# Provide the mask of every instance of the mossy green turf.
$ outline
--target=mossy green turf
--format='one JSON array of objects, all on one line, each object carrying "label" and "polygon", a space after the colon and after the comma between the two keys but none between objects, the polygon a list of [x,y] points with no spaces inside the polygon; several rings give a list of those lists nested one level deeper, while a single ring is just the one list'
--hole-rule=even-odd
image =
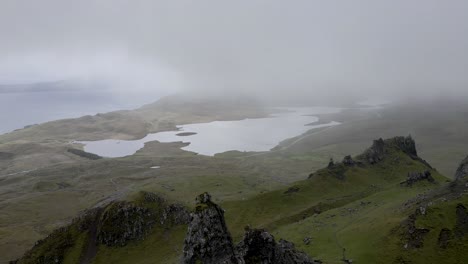
[{"label": "mossy green turf", "polygon": [[40,263],[57,263],[72,264],[79,263],[81,255],[86,246],[86,242],[88,238],[88,234],[85,232],[80,232],[76,224],[72,224],[64,229],[56,230],[48,237],[37,246],[36,246],[34,250],[27,253],[17,264]]},{"label": "mossy green turf", "polygon": [[448,228],[452,230],[455,225],[455,218],[456,206],[460,203],[468,206],[468,197],[465,195],[449,201],[439,200],[433,205],[429,207],[425,215],[420,216],[417,218],[416,225],[419,228],[426,228],[430,230],[425,239],[424,240],[424,247],[419,250],[411,252],[402,252],[402,258],[413,263],[468,263],[468,237],[464,237],[460,239],[453,239],[449,242],[449,246],[445,249],[440,248],[438,245],[439,234],[442,228]]},{"label": "mossy green turf", "polygon": [[[224,201],[220,204],[225,210],[226,221],[235,240],[240,240],[245,226],[265,227],[278,238],[283,238],[294,242],[298,248],[327,263],[342,263],[343,254],[357,263],[391,263],[401,255],[402,248],[400,238],[393,232],[414,208],[404,205],[416,197],[444,187],[448,179],[428,167],[423,163],[394,148],[390,148],[383,161],[372,165],[367,163],[361,166],[345,167],[341,163],[336,166],[344,178],[337,177],[336,169],[322,169],[313,174],[310,179],[297,182],[289,187],[254,196],[245,200]],[[186,227],[180,226],[172,229],[154,228],[143,241],[134,241],[123,247],[108,247],[100,244],[94,263],[169,263],[177,263],[180,258]],[[430,170],[436,182],[420,182],[410,187],[399,184],[407,178],[408,172]],[[306,246],[302,240],[310,236],[312,243]],[[130,198],[138,203],[139,197]],[[410,252],[407,256],[418,258]]]},{"label": "mossy green turf", "polygon": [[100,245],[96,256],[93,263],[97,264],[118,263],[137,263],[141,264],[152,263],[179,263],[185,236],[187,230],[187,226],[179,226],[169,229],[158,227],[154,228],[148,236],[143,241],[134,241],[123,247],[109,247],[104,245]]},{"label": "mossy green turf", "polygon": [[[405,201],[446,184],[447,179],[436,171],[431,171],[437,183],[419,183],[412,187],[404,187],[399,184],[405,180],[408,172],[417,171],[423,171],[429,168],[420,162],[412,159],[404,153],[395,152],[380,163],[362,168],[356,167],[348,169],[345,173],[345,180],[339,180],[327,169],[321,170],[314,174],[310,179],[294,184],[300,190],[297,192],[285,193],[288,189],[283,189],[261,195],[246,201],[236,202],[227,202],[222,205],[226,210],[227,222],[235,238],[240,239],[242,226],[250,224],[254,227],[266,227],[277,237],[290,240],[307,253],[328,263],[342,263],[343,248],[346,248],[346,258],[356,260],[360,263],[378,263],[383,252],[379,251],[379,242],[382,248],[388,246],[382,242],[390,233],[391,229],[398,225],[407,215],[402,210]],[[313,242],[309,245],[305,245],[303,239],[307,237],[311,237]]]}]

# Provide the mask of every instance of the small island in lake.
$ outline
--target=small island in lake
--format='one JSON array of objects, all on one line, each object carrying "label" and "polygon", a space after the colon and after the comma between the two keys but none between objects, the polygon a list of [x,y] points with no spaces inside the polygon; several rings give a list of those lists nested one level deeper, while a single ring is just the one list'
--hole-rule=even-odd
[{"label": "small island in lake", "polygon": [[178,136],[190,136],[198,134],[195,132],[182,132],[175,135]]}]

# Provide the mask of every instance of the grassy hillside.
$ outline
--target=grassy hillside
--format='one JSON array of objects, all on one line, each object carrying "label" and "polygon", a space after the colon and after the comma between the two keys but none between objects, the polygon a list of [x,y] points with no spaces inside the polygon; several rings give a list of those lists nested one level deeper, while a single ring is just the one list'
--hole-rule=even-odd
[{"label": "grassy hillside", "polygon": [[[260,116],[262,111],[248,106],[238,108],[213,102],[205,104],[194,101],[192,105],[170,98],[165,101],[126,113],[120,112],[79,119],[57,121],[0,136],[0,236],[0,262],[19,257],[39,239],[49,234],[55,229],[68,223],[83,210],[104,204],[142,190],[160,193],[169,199],[189,205],[197,194],[206,191],[211,192],[216,203],[226,204],[229,224],[235,227],[232,232],[239,234],[246,223],[275,228],[290,220],[272,221],[262,220],[276,215],[266,209],[265,216],[255,220],[240,220],[229,214],[231,209],[247,216],[256,214],[245,209],[238,211],[232,202],[247,203],[254,197],[268,196],[271,191],[276,191],[275,202],[291,200],[294,205],[305,201],[304,206],[292,206],[293,213],[281,213],[292,219],[296,218],[324,196],[325,202],[333,202],[335,206],[364,198],[359,198],[376,192],[377,188],[369,188],[373,184],[379,188],[392,182],[360,183],[359,176],[348,179],[351,183],[333,178],[318,181],[317,185],[323,184],[326,188],[306,186],[315,179],[305,180],[308,174],[326,166],[331,156],[338,162],[347,154],[357,155],[367,148],[372,139],[410,133],[416,138],[419,155],[430,162],[441,174],[451,177],[468,146],[465,136],[468,132],[466,106],[458,104],[415,104],[364,109],[352,108],[337,114],[320,116],[321,121],[337,120],[343,124],[331,128],[311,130],[300,136],[286,140],[272,151],[249,153],[233,151],[208,157],[180,150],[183,144],[150,142],[134,155],[122,158],[93,160],[68,152],[70,148],[81,148],[68,142],[77,137],[84,139],[96,139],[106,137],[129,138],[140,137],[132,130],[137,129],[143,134],[149,131],[159,131],[157,127],[166,129],[182,122],[201,122],[217,119],[233,119],[248,116]],[[120,116],[132,113],[140,116],[131,122]],[[283,195],[291,185],[299,185],[299,191]],[[360,174],[361,167],[350,170],[347,174]],[[142,131],[139,124],[148,124]],[[151,169],[152,166],[160,166],[160,169]],[[298,236],[296,243],[303,244]],[[329,188],[330,195],[323,194]],[[310,191],[306,196],[304,190]],[[327,204],[321,207],[331,207]]]},{"label": "grassy hillside", "polygon": [[[263,193],[244,200],[233,200],[220,203],[225,210],[226,221],[235,239],[239,241],[246,225],[265,228],[278,238],[283,238],[294,242],[299,249],[326,263],[342,263],[342,259],[351,259],[358,263],[390,263],[404,259],[413,260],[428,259],[429,257],[420,258],[420,254],[436,254],[429,248],[404,250],[405,236],[405,226],[401,224],[419,207],[421,199],[425,197],[443,197],[451,184],[449,180],[433,169],[412,151],[411,139],[401,137],[383,141],[375,141],[373,146],[361,155],[341,162],[333,162],[327,167],[311,174],[308,179],[297,182],[287,187]],[[112,245],[98,244],[93,263],[169,263],[178,263],[186,228],[183,224],[166,228],[156,225],[140,239],[131,239],[124,245]],[[445,224],[453,229],[453,223],[450,209],[457,201],[452,201],[442,205],[428,207],[425,218],[417,218],[417,226],[429,226],[437,231]],[[64,260],[78,255],[76,248],[80,245],[83,233],[74,234],[74,230],[71,235],[77,239],[73,248],[66,251]],[[430,171],[430,178],[423,178],[409,182],[409,174]],[[446,252],[452,252],[455,259],[464,259],[463,255],[454,243],[455,248],[449,247]],[[152,208],[146,203],[142,203],[141,194],[129,199],[135,204]],[[427,245],[433,245],[435,237],[432,235],[427,237]],[[462,239],[460,247],[465,247]],[[461,202],[466,202],[462,195]],[[57,243],[54,238],[51,243]],[[105,210],[109,211],[109,205]]]}]

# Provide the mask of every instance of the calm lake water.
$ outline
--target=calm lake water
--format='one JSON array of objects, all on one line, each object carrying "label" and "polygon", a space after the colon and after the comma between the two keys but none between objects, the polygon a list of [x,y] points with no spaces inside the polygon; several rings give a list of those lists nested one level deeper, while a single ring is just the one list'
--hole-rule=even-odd
[{"label": "calm lake water", "polygon": [[[109,140],[78,142],[84,144],[84,150],[105,157],[121,157],[131,155],[143,147],[145,143],[150,141],[169,142],[177,142],[179,141],[191,143],[183,150],[192,151],[204,155],[210,156],[231,150],[246,151],[267,151],[275,147],[282,141],[302,134],[311,129],[339,125],[336,121],[324,124],[312,124],[320,120],[314,115],[340,112],[341,108],[321,107],[309,107],[307,108],[287,108],[288,112],[279,113],[267,118],[247,119],[236,121],[217,121],[206,123],[190,124],[179,126],[179,131],[172,131],[149,134],[145,137],[139,140]],[[182,132],[192,132],[197,134],[185,136],[177,136]]]},{"label": "calm lake water", "polygon": [[[40,92],[0,93],[0,134],[12,131],[28,125],[36,124],[59,119],[80,117],[86,115],[91,115],[118,110],[136,108],[144,103],[140,100],[134,100],[128,97],[124,98],[118,98],[106,92],[78,91],[54,91],[52,92]],[[157,101],[156,97],[151,101]]]}]

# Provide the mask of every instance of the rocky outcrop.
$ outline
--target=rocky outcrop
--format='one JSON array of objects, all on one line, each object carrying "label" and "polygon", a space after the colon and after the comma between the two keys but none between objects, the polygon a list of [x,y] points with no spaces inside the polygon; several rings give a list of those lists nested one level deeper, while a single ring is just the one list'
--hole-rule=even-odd
[{"label": "rocky outcrop", "polygon": [[356,162],[352,159],[351,155],[346,155],[348,156],[345,156],[342,162],[345,166],[355,166],[356,164]]},{"label": "rocky outcrop", "polygon": [[189,224],[190,216],[189,211],[181,205],[177,204],[171,204],[161,197],[153,193],[145,192],[140,192],[136,199],[130,202],[124,201],[112,202],[106,206],[94,208],[85,212],[80,216],[74,219],[70,225],[56,230],[46,238],[37,242],[35,246],[24,255],[19,261],[19,263],[62,263],[65,255],[67,251],[79,242],[80,234],[86,233],[87,240],[83,246],[80,255],[80,263],[91,263],[97,252],[99,244],[103,244],[107,246],[119,247],[124,246],[130,241],[135,240],[142,240],[151,230],[156,224],[168,230],[173,226]]},{"label": "rocky outcrop", "polygon": [[154,224],[158,223],[163,226],[177,225],[184,224],[188,224],[190,217],[188,210],[180,204],[170,204],[163,198],[153,193],[145,192],[141,192],[140,197],[141,201],[137,202],[115,202],[109,205],[102,214],[100,221],[100,226],[98,230],[98,238],[99,242],[108,246],[125,246],[129,240],[141,240],[147,235],[152,228]]},{"label": "rocky outcrop", "polygon": [[315,264],[320,262],[311,260],[306,254],[296,250],[293,244],[284,240],[277,242],[271,234],[262,229],[254,229],[246,228],[246,232],[243,239],[238,245],[234,247],[229,231],[227,229],[224,218],[224,211],[217,205],[211,201],[211,197],[207,192],[197,197],[197,203],[195,211],[192,214],[185,241],[182,263],[189,264],[201,263],[208,264],[269,264]]},{"label": "rocky outcrop", "polygon": [[150,231],[155,222],[155,217],[151,211],[148,208],[137,206],[131,203],[125,202],[118,202],[113,204],[103,213],[98,238],[99,242],[108,246],[125,246],[129,240],[140,240]]},{"label": "rocky outcrop", "polygon": [[430,230],[425,228],[417,228],[416,225],[416,220],[417,216],[421,214],[419,209],[417,209],[415,213],[411,214],[403,223],[404,229],[404,234],[403,234],[405,241],[404,248],[407,249],[414,249],[423,247],[424,238],[425,238],[427,234]]},{"label": "rocky outcrop", "polygon": [[162,225],[175,225],[188,224],[190,221],[190,213],[185,206],[177,203],[169,204],[167,200],[153,193],[149,192],[139,192],[142,197],[144,204],[152,204],[157,205],[158,210],[157,211],[157,216],[158,214],[157,221]]},{"label": "rocky outcrop", "polygon": [[184,244],[182,263],[189,264],[201,263],[208,264],[231,264],[240,263],[236,258],[232,238],[226,226],[224,218],[224,210],[220,207],[211,201],[211,196],[207,193],[203,193],[196,198],[196,209],[191,215],[191,220],[188,229]]},{"label": "rocky outcrop", "polygon": [[389,139],[389,143],[394,145],[407,154],[411,156],[416,157],[418,156],[416,148],[416,144],[410,134],[409,136],[405,137],[399,136],[401,137],[395,137],[391,139]]},{"label": "rocky outcrop", "polygon": [[435,181],[431,174],[431,172],[426,170],[427,171],[421,172],[412,172],[408,173],[407,178],[407,180],[401,183],[402,185],[411,186],[416,183],[418,182],[427,180],[429,182],[434,183]]},{"label": "rocky outcrop", "polygon": [[161,225],[167,225],[168,223],[172,225],[176,225],[187,224],[190,222],[190,214],[188,210],[182,205],[178,204],[171,204],[164,208],[162,213],[159,218],[159,221]]},{"label": "rocky outcrop", "polygon": [[461,163],[458,168],[455,175],[455,179],[458,180],[467,179],[468,177],[468,157],[466,157]]},{"label": "rocky outcrop", "polygon": [[452,232],[450,229],[444,228],[440,231],[438,238],[438,245],[439,247],[444,249],[448,246],[450,241],[452,238]]},{"label": "rocky outcrop", "polygon": [[370,164],[374,164],[380,161],[384,158],[384,153],[385,145],[384,141],[381,137],[380,139],[376,140],[373,141],[373,145],[364,153],[366,159]]},{"label": "rocky outcrop", "polygon": [[238,255],[247,263],[274,263],[275,257],[275,252],[277,246],[273,236],[264,230],[262,229],[251,229],[247,227],[245,232],[244,239],[237,245],[236,250]]},{"label": "rocky outcrop", "polygon": [[364,152],[363,156],[364,160],[371,164],[375,164],[379,162],[384,159],[386,153],[388,148],[394,148],[398,149],[402,151],[411,157],[415,159],[419,159],[417,153],[415,141],[413,140],[411,136],[403,137],[400,136],[384,140],[381,138],[377,140],[374,140],[373,145],[369,149]]},{"label": "rocky outcrop", "polygon": [[456,208],[456,222],[454,230],[454,235],[459,238],[464,236],[468,234],[468,215],[467,208],[462,204],[458,204]]},{"label": "rocky outcrop", "polygon": [[281,239],[277,244],[273,236],[263,229],[254,229],[246,228],[246,232],[242,241],[237,245],[236,250],[239,259],[245,261],[241,263],[252,264],[262,263],[267,264],[309,264],[320,263],[320,262],[311,260],[305,253],[297,251],[293,243]]}]

